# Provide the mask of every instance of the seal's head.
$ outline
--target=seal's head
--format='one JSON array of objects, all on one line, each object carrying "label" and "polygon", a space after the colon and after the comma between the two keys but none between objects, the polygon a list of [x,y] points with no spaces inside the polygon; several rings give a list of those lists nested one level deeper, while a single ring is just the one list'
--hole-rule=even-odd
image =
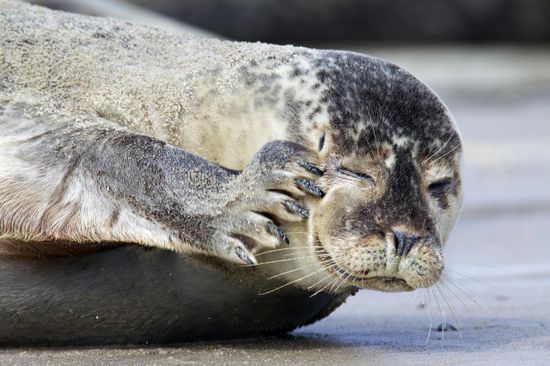
[{"label": "seal's head", "polygon": [[[335,289],[335,284],[389,291],[406,291],[430,286],[438,280],[444,267],[442,248],[459,213],[462,199],[460,166],[462,146],[456,127],[445,105],[430,89],[417,79],[397,66],[377,59],[357,54],[329,52],[313,62],[312,69],[318,83],[322,85],[318,101],[325,112],[326,124],[312,116],[307,133],[300,132],[308,129],[296,129],[297,141],[306,142],[319,151],[319,164],[325,171],[320,183],[327,194],[312,210],[307,230],[307,240],[309,255],[317,263],[306,270],[317,274],[304,281],[311,288]],[[307,119],[308,115],[304,112],[299,118]]]}]

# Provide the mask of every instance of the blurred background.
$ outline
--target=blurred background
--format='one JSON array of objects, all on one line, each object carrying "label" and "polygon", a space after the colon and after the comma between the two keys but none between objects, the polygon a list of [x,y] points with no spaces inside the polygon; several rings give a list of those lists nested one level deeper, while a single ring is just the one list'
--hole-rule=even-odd
[{"label": "blurred background", "polygon": [[500,364],[542,364],[550,358],[550,160],[550,0],[542,0],[154,0],[113,1],[105,0],[37,0],[33,2],[58,9],[95,15],[108,15],[202,36],[352,50],[385,58],[407,69],[431,86],[447,103],[461,129],[465,147],[465,202],[462,216],[447,246],[447,269],[445,278],[437,288],[412,294],[385,294],[363,291],[325,320],[295,332],[296,339],[258,343],[225,344],[222,354],[211,351],[218,346],[188,348],[185,352],[210,361],[239,361],[243,353],[251,360],[265,359],[265,350],[275,362],[289,359],[306,364],[315,349],[317,361],[353,363],[365,356],[380,363],[426,364],[426,353],[433,364],[451,363]]},{"label": "blurred background", "polygon": [[[128,2],[229,38],[248,41],[264,41],[274,43],[292,43],[336,41],[379,42],[511,42],[537,42],[550,40],[550,2],[544,0],[330,0],[128,0]],[[74,11],[98,14],[108,12],[114,1],[104,0],[41,0],[37,1],[48,6]],[[124,2],[116,1],[123,6]]]}]

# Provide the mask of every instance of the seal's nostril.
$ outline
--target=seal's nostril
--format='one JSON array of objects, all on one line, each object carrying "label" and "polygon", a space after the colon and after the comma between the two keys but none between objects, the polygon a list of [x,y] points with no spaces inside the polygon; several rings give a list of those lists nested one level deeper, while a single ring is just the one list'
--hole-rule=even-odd
[{"label": "seal's nostril", "polygon": [[407,256],[411,249],[418,240],[420,238],[417,236],[411,235],[398,230],[392,230],[395,238],[396,254],[398,256]]}]

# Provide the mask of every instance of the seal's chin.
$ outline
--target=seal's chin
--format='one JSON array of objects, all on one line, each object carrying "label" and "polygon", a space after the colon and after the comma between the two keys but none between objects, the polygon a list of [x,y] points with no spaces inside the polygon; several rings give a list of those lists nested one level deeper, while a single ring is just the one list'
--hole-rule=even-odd
[{"label": "seal's chin", "polygon": [[[388,276],[364,277],[364,273],[352,274],[349,273],[334,264],[333,271],[337,275],[342,277],[347,281],[349,285],[354,287],[370,289],[387,292],[402,292],[413,291],[416,289],[411,286],[403,279],[398,277]],[[328,269],[330,272],[331,268]]]},{"label": "seal's chin", "polygon": [[404,280],[400,278],[394,277],[372,277],[374,278],[369,278],[363,281],[363,287],[388,292],[400,292],[413,291],[416,289],[411,286]]}]

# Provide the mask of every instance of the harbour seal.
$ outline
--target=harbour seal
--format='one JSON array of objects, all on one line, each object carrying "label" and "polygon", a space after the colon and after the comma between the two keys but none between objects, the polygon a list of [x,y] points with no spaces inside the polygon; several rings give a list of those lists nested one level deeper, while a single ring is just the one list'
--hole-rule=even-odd
[{"label": "harbour seal", "polygon": [[[263,44],[199,39],[122,21],[74,15],[2,0],[0,4],[0,215],[0,261],[21,261],[4,268],[37,267],[36,257],[74,256],[127,245],[170,250],[183,258],[206,256],[222,263],[223,271],[244,273],[237,282],[244,287],[248,281],[270,293],[291,287],[312,295],[329,296],[321,308],[332,309],[345,297],[330,297],[364,288],[391,291],[408,291],[434,284],[444,268],[442,249],[459,212],[462,199],[460,164],[462,147],[457,128],[446,106],[434,92],[413,76],[392,63],[357,53]],[[197,318],[192,295],[207,296],[201,288],[186,288],[189,301],[181,305],[186,319]],[[3,308],[21,304],[32,307],[25,296],[12,288]],[[315,319],[320,308],[296,325]],[[265,279],[273,278],[284,283],[278,287]],[[70,292],[63,292],[61,302],[69,300]],[[242,268],[230,262],[258,269]]]}]

